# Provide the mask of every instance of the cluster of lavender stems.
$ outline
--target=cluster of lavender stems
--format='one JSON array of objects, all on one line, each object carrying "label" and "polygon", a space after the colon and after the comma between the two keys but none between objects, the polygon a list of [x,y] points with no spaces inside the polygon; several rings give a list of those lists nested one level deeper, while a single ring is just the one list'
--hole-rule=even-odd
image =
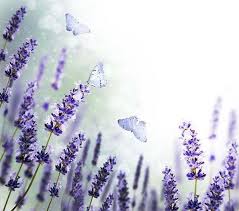
[{"label": "cluster of lavender stems", "polygon": [[[150,178],[152,173],[150,167],[146,165],[147,159],[143,154],[139,156],[134,175],[117,168],[118,159],[110,154],[103,164],[98,164],[101,159],[102,137],[102,132],[98,132],[91,160],[87,159],[90,154],[92,141],[77,128],[77,133],[67,135],[63,143],[67,143],[62,152],[56,156],[51,152],[52,137],[59,138],[65,133],[64,129],[75,117],[82,104],[87,100],[87,96],[90,92],[90,88],[87,82],[78,84],[63,96],[62,100],[57,103],[44,125],[39,125],[37,119],[36,105],[38,102],[35,96],[40,87],[40,81],[42,80],[47,63],[47,56],[41,57],[39,68],[35,77],[27,85],[21,99],[12,99],[16,94],[16,81],[21,81],[21,75],[34,54],[38,44],[36,40],[32,38],[28,39],[17,49],[13,55],[7,55],[7,43],[13,42],[27,11],[26,7],[21,7],[12,16],[3,32],[3,47],[0,51],[0,61],[5,61],[4,73],[7,83],[0,93],[0,108],[2,113],[3,125],[1,133],[0,176],[1,202],[0,209],[4,211],[27,210],[26,205],[29,201],[28,196],[31,190],[36,189],[34,198],[31,210],[52,210],[53,202],[60,202],[62,211],[84,211],[88,210],[109,211],[113,210],[120,211],[136,210],[141,211],[155,211],[164,210],[168,211],[183,210],[197,211],[202,210],[217,211],[221,210],[230,211],[239,209],[239,199],[234,190],[238,191],[239,178],[238,147],[236,140],[236,112],[232,110],[228,132],[228,143],[224,145],[229,148],[221,169],[214,174],[207,189],[204,193],[199,195],[198,186],[200,180],[204,180],[207,176],[205,171],[204,154],[198,134],[190,122],[184,122],[178,127],[181,131],[177,146],[181,146],[177,152],[177,158],[181,154],[185,159],[187,167],[186,180],[193,181],[192,190],[186,201],[181,201],[183,178],[177,176],[172,168],[167,166],[162,171],[162,175],[156,175],[162,179],[162,185],[152,186]],[[60,87],[62,75],[66,60],[66,48],[62,48],[53,83],[49,84],[56,92]],[[221,100],[219,97],[213,112],[213,119],[209,140],[214,140],[217,144],[219,117],[221,106]],[[37,136],[40,126],[44,128],[47,137],[45,141]],[[3,127],[7,122],[11,127],[10,133]],[[11,109],[10,99],[19,107]],[[45,112],[49,109],[49,105],[46,101],[44,107]],[[17,197],[13,200],[13,197],[17,191]],[[130,176],[134,177],[131,184]],[[76,129],[73,123],[74,128],[68,131],[72,131]],[[36,177],[40,177],[38,184]],[[10,201],[14,201],[14,205],[10,204]],[[179,168],[175,171],[183,171]]]}]

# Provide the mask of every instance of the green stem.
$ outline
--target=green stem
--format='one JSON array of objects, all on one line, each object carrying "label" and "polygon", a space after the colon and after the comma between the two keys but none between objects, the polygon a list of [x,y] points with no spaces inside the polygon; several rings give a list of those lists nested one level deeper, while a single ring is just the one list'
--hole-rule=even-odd
[{"label": "green stem", "polygon": [[91,207],[93,201],[93,197],[92,195],[90,201],[89,206],[88,206],[86,211],[89,211]]},{"label": "green stem", "polygon": [[[5,211],[9,200],[12,192],[12,190],[9,190],[9,192],[6,200],[4,206],[3,211]],[[23,166],[23,164],[22,162],[17,173],[15,178],[16,180],[19,175]]]},{"label": "green stem", "polygon": [[195,179],[194,190],[194,199],[197,195],[197,183],[198,179]]},{"label": "green stem", "polygon": [[[51,204],[53,200],[53,196],[51,196],[51,198],[48,204],[47,211],[49,211]],[[60,177],[60,172],[59,172],[57,177],[56,184],[57,185],[59,181]]]},{"label": "green stem", "polygon": [[0,162],[1,162],[4,156],[6,151],[4,150],[0,158]]},{"label": "green stem", "polygon": [[[21,202],[25,197],[29,191],[32,186],[33,183],[40,168],[41,164],[42,163],[39,163],[36,169],[30,182],[26,190],[22,196],[22,200],[17,203],[11,210],[12,211],[16,209],[19,203],[21,203]],[[49,136],[47,140],[47,143],[45,147],[46,150],[48,146],[52,135],[52,131],[49,135]]]}]

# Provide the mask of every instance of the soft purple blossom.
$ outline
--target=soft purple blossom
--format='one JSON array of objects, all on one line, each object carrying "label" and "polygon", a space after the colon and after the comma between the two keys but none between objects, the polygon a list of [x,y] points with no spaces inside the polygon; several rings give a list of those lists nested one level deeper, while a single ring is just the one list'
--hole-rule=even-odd
[{"label": "soft purple blossom", "polygon": [[37,82],[39,88],[39,84],[42,79],[43,75],[45,71],[46,66],[48,59],[48,57],[47,56],[43,56],[40,60],[39,67],[38,65],[38,70],[36,78],[36,82]]},{"label": "soft purple blossom", "polygon": [[21,181],[20,176],[16,176],[16,174],[12,174],[10,177],[10,178],[5,186],[6,186],[12,191],[16,191],[14,190],[20,188],[22,184],[22,179]]},{"label": "soft purple blossom", "polygon": [[39,188],[39,189],[38,193],[36,197],[37,197],[37,201],[38,200],[41,202],[45,201],[45,195],[47,191],[48,185],[50,181],[52,173],[52,166],[51,161],[50,163],[45,165],[44,168],[44,169],[40,183]]},{"label": "soft purple blossom", "polygon": [[166,167],[163,172],[164,176],[163,181],[163,191],[165,203],[165,211],[172,211],[177,210],[179,209],[178,204],[178,191],[176,183],[175,176],[170,168]]},{"label": "soft purple blossom", "polygon": [[8,88],[3,88],[3,90],[4,91],[0,92],[0,103],[4,103],[2,102],[8,103],[9,102],[9,98],[11,93],[11,90]]},{"label": "soft purple blossom", "polygon": [[110,175],[113,171],[113,168],[116,163],[116,158],[114,157],[109,157],[108,159],[100,169],[93,179],[91,187],[89,191],[88,192],[89,196],[91,196],[95,198],[97,198],[99,197],[102,190],[108,180]]},{"label": "soft purple blossom", "polygon": [[158,203],[157,194],[156,190],[152,190],[151,192],[150,205],[150,211],[158,211]]},{"label": "soft purple blossom", "polygon": [[24,17],[26,13],[26,7],[22,6],[22,8],[21,6],[11,18],[3,33],[3,38],[7,41],[9,42],[13,40],[14,38],[15,33],[18,31],[19,31],[20,24],[24,18]]},{"label": "soft purple blossom", "polygon": [[126,179],[126,177],[125,173],[121,172],[118,175],[118,182],[117,186],[118,190],[118,201],[119,211],[126,211],[130,210],[130,202],[128,186]]},{"label": "soft purple blossom", "polygon": [[224,190],[223,178],[222,180],[221,176],[215,176],[213,179],[212,183],[210,185],[203,202],[203,207],[205,210],[209,210],[214,211],[219,210],[219,207],[223,204]]},{"label": "soft purple blossom", "polygon": [[29,121],[28,119],[24,118],[25,114],[35,107],[34,95],[37,87],[37,83],[34,81],[29,83],[28,82],[27,88],[23,96],[23,100],[20,106],[17,119],[15,120],[14,125],[19,128],[25,127],[24,126],[25,122],[23,121]]},{"label": "soft purple blossom", "polygon": [[235,110],[232,110],[230,113],[229,125],[228,132],[228,139],[227,144],[229,144],[235,142],[237,125],[237,115]]},{"label": "soft purple blossom", "polygon": [[100,133],[98,133],[96,141],[96,145],[95,145],[93,157],[92,161],[92,165],[95,166],[97,165],[97,162],[99,157],[101,145],[102,138],[102,134]]},{"label": "soft purple blossom", "polygon": [[142,192],[140,193],[144,194],[147,190],[149,181],[149,168],[148,166],[145,170],[144,180],[143,183]]},{"label": "soft purple blossom", "polygon": [[49,109],[49,102],[44,102],[42,105],[42,107],[44,111],[48,111]]},{"label": "soft purple blossom", "polygon": [[18,49],[17,53],[12,56],[9,63],[6,68],[5,71],[6,76],[9,78],[9,86],[11,87],[14,80],[18,79],[20,75],[20,71],[25,67],[31,55],[35,49],[35,48],[37,45],[37,41],[34,39],[29,39]]},{"label": "soft purple blossom", "polygon": [[110,194],[103,203],[100,209],[98,210],[101,211],[110,211],[110,209],[113,203],[114,198],[113,194]]},{"label": "soft purple blossom", "polygon": [[203,152],[200,148],[200,141],[197,137],[197,132],[196,134],[195,130],[191,129],[191,124],[189,123],[185,123],[185,122],[179,127],[182,131],[182,134],[180,138],[183,142],[184,148],[183,154],[190,169],[190,172],[188,173],[187,174],[188,179],[191,180],[196,180],[194,179],[202,180],[205,178],[206,174],[202,172],[202,167],[204,163],[204,162],[201,157],[203,153]]},{"label": "soft purple blossom", "polygon": [[197,211],[201,211],[202,209],[202,203],[198,201],[199,196],[197,195],[198,196],[194,196],[194,194],[190,194],[188,198],[188,200],[186,204],[184,205],[184,209],[182,210]]},{"label": "soft purple blossom", "polygon": [[61,155],[59,160],[56,166],[56,171],[64,175],[68,172],[70,164],[75,160],[77,154],[79,150],[84,140],[85,142],[85,138],[84,134],[78,134],[78,135],[73,138],[72,138],[71,142],[67,145],[66,149],[64,149],[62,155]]},{"label": "soft purple blossom", "polygon": [[56,70],[55,77],[55,78],[51,85],[53,89],[58,90],[60,87],[61,80],[65,64],[67,55],[66,52],[66,48],[63,48],[61,51],[60,57],[58,63]]},{"label": "soft purple blossom", "polygon": [[0,49],[0,62],[3,61],[7,60],[6,59],[7,51],[4,49]]},{"label": "soft purple blossom", "polygon": [[89,149],[90,145],[90,141],[91,143],[90,139],[88,139],[85,144],[84,148],[83,149],[82,158],[81,156],[82,165],[85,165],[88,154]]},{"label": "soft purple blossom", "polygon": [[53,183],[49,188],[48,192],[49,191],[50,192],[50,196],[53,197],[59,197],[59,192],[60,188],[61,188],[59,184],[55,183]]},{"label": "soft purple blossom", "polygon": [[70,93],[64,97],[61,104],[57,104],[57,108],[55,112],[51,114],[51,119],[45,125],[46,130],[47,130],[53,133],[58,136],[63,133],[62,128],[62,126],[70,119],[75,115],[77,107],[78,108],[80,104],[80,103],[84,101],[85,95],[89,93],[89,89],[84,85],[81,84],[77,86],[77,87],[70,91]]},{"label": "soft purple blossom", "polygon": [[35,158],[36,162],[40,163],[44,163],[49,164],[51,160],[50,161],[50,156],[48,151],[47,153],[45,146],[42,146],[41,150],[38,150],[36,153]]}]

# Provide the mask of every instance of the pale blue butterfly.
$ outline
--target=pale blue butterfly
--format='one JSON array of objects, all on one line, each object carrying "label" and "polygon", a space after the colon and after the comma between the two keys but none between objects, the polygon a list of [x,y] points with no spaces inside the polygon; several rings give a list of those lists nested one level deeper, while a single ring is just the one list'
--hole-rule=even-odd
[{"label": "pale blue butterfly", "polygon": [[118,122],[119,126],[125,130],[132,132],[137,139],[143,142],[145,142],[147,141],[146,132],[146,123],[143,121],[139,121],[139,120],[136,116],[132,116],[127,118],[121,119],[119,119]]},{"label": "pale blue butterfly", "polygon": [[104,71],[104,66],[102,62],[99,62],[93,69],[91,73],[87,82],[90,85],[94,87],[101,88],[106,86],[107,82],[105,78]]},{"label": "pale blue butterfly", "polygon": [[85,25],[84,24],[80,24],[71,14],[67,13],[66,15],[65,13],[66,21],[66,30],[68,31],[72,31],[73,35],[77,35],[86,33],[90,33],[90,29]]}]

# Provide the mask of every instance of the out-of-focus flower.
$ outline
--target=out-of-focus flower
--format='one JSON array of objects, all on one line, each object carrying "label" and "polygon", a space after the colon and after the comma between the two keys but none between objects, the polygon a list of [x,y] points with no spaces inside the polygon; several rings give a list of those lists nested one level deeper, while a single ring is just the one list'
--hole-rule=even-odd
[{"label": "out-of-focus flower", "polygon": [[96,145],[95,145],[93,157],[92,161],[92,165],[95,166],[97,165],[97,162],[99,157],[101,144],[102,138],[102,134],[100,133],[98,133],[96,141]]},{"label": "out-of-focus flower", "polygon": [[61,51],[60,57],[58,63],[56,70],[55,77],[55,78],[51,85],[53,89],[58,90],[60,87],[61,80],[65,64],[67,55],[66,52],[66,48],[63,48]]},{"label": "out-of-focus flower", "polygon": [[128,211],[130,206],[130,200],[129,196],[128,185],[126,180],[126,176],[125,173],[121,172],[118,175],[118,182],[117,186],[118,190],[118,201],[119,211]]},{"label": "out-of-focus flower", "polygon": [[163,172],[164,176],[163,181],[163,191],[165,202],[165,210],[168,211],[172,211],[177,210],[179,209],[178,204],[178,191],[174,174],[173,174],[171,169],[167,167],[166,167],[164,171]]},{"label": "out-of-focus flower", "polygon": [[3,38],[7,41],[9,42],[13,40],[14,38],[14,36],[19,29],[20,25],[20,24],[24,18],[24,17],[26,13],[26,7],[22,6],[22,8],[21,6],[11,18],[3,33]]},{"label": "out-of-focus flower", "polygon": [[84,165],[85,165],[86,160],[87,158],[90,145],[90,141],[91,143],[90,139],[88,139],[85,144],[83,151],[81,161],[83,166]]},{"label": "out-of-focus flower", "polygon": [[137,165],[134,177],[133,188],[135,191],[138,187],[138,184],[141,172],[143,160],[143,156],[141,155],[140,155]]},{"label": "out-of-focus flower", "polygon": [[36,81],[39,88],[39,84],[43,76],[46,66],[48,59],[48,57],[47,56],[43,56],[40,60],[40,61],[37,74],[36,77]]},{"label": "out-of-focus flower", "polygon": [[202,167],[204,163],[201,157],[203,152],[200,148],[200,142],[198,138],[197,137],[197,132],[196,134],[195,130],[191,129],[191,124],[189,123],[185,123],[185,122],[179,127],[182,131],[182,134],[180,138],[183,142],[183,144],[185,148],[183,154],[184,155],[188,165],[190,169],[190,172],[188,173],[187,174],[188,179],[191,180],[196,180],[194,179],[202,180],[205,178],[206,174],[202,172]]},{"label": "out-of-focus flower", "polygon": [[158,205],[157,192],[154,190],[152,190],[151,193],[150,208],[151,211],[158,211]]},{"label": "out-of-focus flower", "polygon": [[236,131],[237,121],[237,115],[235,110],[232,110],[230,114],[229,124],[228,133],[228,140],[227,144],[229,144],[235,142]]}]

